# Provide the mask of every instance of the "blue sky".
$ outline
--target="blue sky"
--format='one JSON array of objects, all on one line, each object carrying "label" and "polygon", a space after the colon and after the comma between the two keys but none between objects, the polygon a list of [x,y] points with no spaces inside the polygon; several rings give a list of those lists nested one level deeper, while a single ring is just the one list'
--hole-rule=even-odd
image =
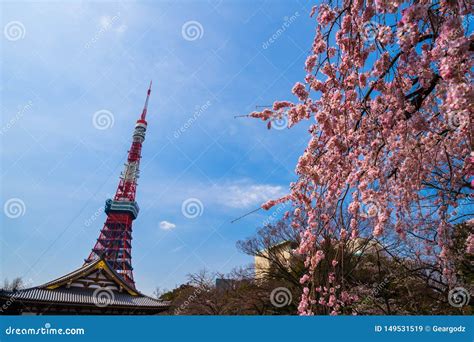
[{"label": "blue sky", "polygon": [[[153,78],[153,88],[149,106],[147,139],[144,144],[137,198],[141,210],[133,230],[133,262],[135,279],[139,289],[150,294],[157,287],[170,289],[184,282],[188,273],[204,268],[227,273],[234,267],[251,263],[252,259],[236,250],[235,241],[252,235],[270,213],[261,211],[231,224],[232,220],[258,207],[263,201],[287,193],[288,184],[295,179],[294,167],[307,142],[306,125],[288,130],[267,130],[264,123],[250,118],[234,119],[234,115],[250,113],[258,105],[272,104],[274,100],[296,100],[290,91],[293,85],[304,78],[304,63],[314,34],[314,22],[308,15],[313,2],[298,1],[88,2],[15,2],[2,2],[1,79],[1,197],[3,210],[1,217],[1,279],[21,276],[33,286],[48,281],[80,266],[94,244],[105,218],[101,206],[115,191],[129,145],[134,124],[142,109],[149,80]],[[182,202],[194,197],[203,204],[201,216],[186,218],[181,211]],[[93,119],[96,112],[109,115],[105,129],[99,129]],[[20,199],[21,213],[12,215],[5,209],[12,199]],[[182,26],[190,22],[190,32]]]}]

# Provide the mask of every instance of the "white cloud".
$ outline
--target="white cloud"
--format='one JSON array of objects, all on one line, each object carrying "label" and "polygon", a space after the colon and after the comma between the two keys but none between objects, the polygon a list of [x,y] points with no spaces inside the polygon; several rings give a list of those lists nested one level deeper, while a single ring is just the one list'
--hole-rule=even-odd
[{"label": "white cloud", "polygon": [[288,194],[289,191],[287,186],[274,184],[256,183],[248,179],[242,179],[238,180],[218,182],[208,188],[198,182],[183,182],[175,186],[174,191],[162,196],[158,197],[153,189],[161,188],[166,184],[151,182],[145,187],[141,187],[141,199],[142,207],[149,209],[159,205],[162,209],[165,205],[168,210],[175,210],[186,198],[197,198],[208,208],[226,208],[242,210],[250,209],[254,209],[267,201],[271,199],[277,199]]},{"label": "white cloud", "polygon": [[234,208],[245,208],[253,206],[258,206],[270,199],[276,199],[286,194],[285,193],[283,187],[274,185],[262,184],[247,184],[236,184],[220,187],[217,189],[216,194],[224,205]]},{"label": "white cloud", "polygon": [[170,230],[175,228],[176,226],[175,224],[167,221],[161,221],[160,224],[160,228],[164,230]]}]

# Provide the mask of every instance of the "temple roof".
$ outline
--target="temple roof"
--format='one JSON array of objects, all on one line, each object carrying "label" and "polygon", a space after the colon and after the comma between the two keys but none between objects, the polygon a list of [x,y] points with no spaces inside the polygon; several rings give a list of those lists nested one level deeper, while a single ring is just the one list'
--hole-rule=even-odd
[{"label": "temple roof", "polygon": [[111,307],[161,307],[165,308],[169,306],[169,302],[161,301],[141,294],[137,296],[132,296],[127,293],[112,292],[113,294],[107,301],[105,306],[102,302],[97,302],[97,298],[93,289],[82,289],[64,288],[52,290],[37,288],[32,288],[28,289],[15,291],[0,291],[0,296],[12,298],[17,301],[52,302],[58,304],[68,304],[95,305]]},{"label": "temple roof", "polygon": [[90,263],[86,263],[81,267],[63,276],[39,286],[13,291],[0,290],[0,297],[5,299],[9,298],[23,302],[48,303],[78,305],[94,305],[98,307],[124,307],[131,308],[135,307],[144,308],[161,308],[165,309],[169,306],[169,302],[159,300],[145,295],[128,285],[114,269],[102,257]]},{"label": "temple roof", "polygon": [[39,288],[54,289],[72,282],[81,278],[85,277],[89,275],[97,270],[101,270],[107,275],[110,280],[115,282],[118,286],[126,291],[131,295],[138,295],[139,293],[136,289],[132,287],[126,282],[122,278],[109,264],[104,258],[99,258],[92,262],[84,264],[83,266],[61,277],[41,285],[37,287]]}]

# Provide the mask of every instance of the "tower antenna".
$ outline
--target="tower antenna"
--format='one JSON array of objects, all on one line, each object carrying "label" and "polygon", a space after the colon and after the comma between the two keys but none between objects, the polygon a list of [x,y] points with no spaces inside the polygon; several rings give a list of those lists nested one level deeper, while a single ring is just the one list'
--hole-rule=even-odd
[{"label": "tower antenna", "polygon": [[147,95],[144,107],[142,112],[141,119],[141,120],[145,121],[146,119],[146,117],[148,105],[150,95],[151,93],[152,81],[151,79],[150,84],[147,93]]}]

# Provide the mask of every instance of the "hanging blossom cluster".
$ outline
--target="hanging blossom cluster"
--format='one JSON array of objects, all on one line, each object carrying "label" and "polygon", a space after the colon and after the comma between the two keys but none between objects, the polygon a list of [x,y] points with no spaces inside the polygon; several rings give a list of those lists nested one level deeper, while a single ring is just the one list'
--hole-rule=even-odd
[{"label": "hanging blossom cluster", "polygon": [[[334,244],[358,238],[362,224],[370,224],[372,236],[379,239],[394,232],[399,239],[407,239],[407,235],[421,237],[425,247],[422,254],[433,256],[441,270],[441,276],[450,286],[456,282],[449,249],[451,242],[450,234],[458,218],[467,216],[473,166],[470,146],[474,92],[472,82],[474,38],[465,25],[472,17],[472,2],[461,0],[419,1],[386,0],[345,0],[333,5],[324,4],[313,8],[310,16],[316,20],[315,39],[305,65],[307,74],[303,82],[296,83],[292,90],[299,102],[278,101],[270,108],[249,115],[269,122],[270,129],[272,119],[287,116],[290,127],[305,119],[311,121],[309,142],[296,167],[299,180],[291,184],[291,192],[287,197],[265,203],[262,207],[267,210],[277,203],[290,200],[307,212],[308,216],[297,252],[306,258],[307,273],[301,280],[304,290],[299,309],[300,314],[311,315],[317,305],[328,307],[331,314],[337,314],[357,299],[344,290],[337,258],[327,261],[333,268],[325,287],[316,286],[311,279],[326,255],[316,247],[329,236]],[[341,229],[342,210],[351,216],[347,229]],[[471,234],[465,248],[472,252],[474,239]],[[318,222],[324,222],[324,230],[316,229]]]}]

